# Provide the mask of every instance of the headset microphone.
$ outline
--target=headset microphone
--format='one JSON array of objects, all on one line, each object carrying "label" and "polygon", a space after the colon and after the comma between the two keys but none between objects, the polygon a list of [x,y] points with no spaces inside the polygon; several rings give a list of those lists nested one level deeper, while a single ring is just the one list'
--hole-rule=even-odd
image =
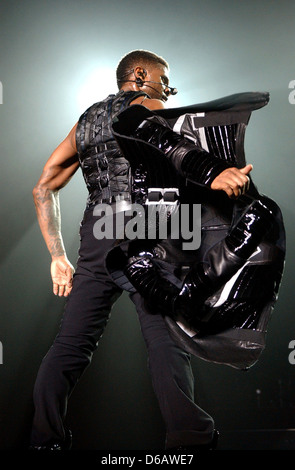
[{"label": "headset microphone", "polygon": [[164,93],[166,94],[166,96],[172,95],[176,95],[178,92],[177,88],[173,88],[169,86],[164,84],[165,83],[150,81],[144,81],[144,83],[150,83],[162,85],[165,89],[169,88],[169,90],[167,93],[164,89]]},{"label": "headset microphone", "polygon": [[[138,87],[143,87],[145,84],[150,83],[157,84],[161,85],[164,89],[164,93],[167,98],[170,95],[176,95],[178,92],[177,88],[173,88],[168,86],[161,82],[149,81],[147,79],[147,81],[142,78],[138,77],[134,80],[121,80],[127,75],[128,75],[133,72],[134,74],[134,70],[129,70],[126,74],[121,77],[118,81],[123,82],[134,82],[136,83]],[[143,70],[144,74],[146,74],[146,70],[144,68]],[[152,86],[146,85],[148,87],[153,88]],[[156,90],[154,91],[157,91],[161,96],[161,93]]]},{"label": "headset microphone", "polygon": [[175,88],[169,87],[168,87],[170,91],[171,96],[172,95],[176,95],[178,93],[178,89],[174,87]]}]

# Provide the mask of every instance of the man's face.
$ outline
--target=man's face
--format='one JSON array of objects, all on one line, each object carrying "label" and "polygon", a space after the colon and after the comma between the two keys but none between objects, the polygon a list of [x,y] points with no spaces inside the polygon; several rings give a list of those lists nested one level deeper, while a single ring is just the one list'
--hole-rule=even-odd
[{"label": "man's face", "polygon": [[149,66],[146,70],[146,74],[143,87],[141,89],[147,93],[152,99],[159,99],[166,102],[168,98],[164,91],[170,91],[166,88],[169,83],[168,71],[166,67],[160,64],[156,66]]}]

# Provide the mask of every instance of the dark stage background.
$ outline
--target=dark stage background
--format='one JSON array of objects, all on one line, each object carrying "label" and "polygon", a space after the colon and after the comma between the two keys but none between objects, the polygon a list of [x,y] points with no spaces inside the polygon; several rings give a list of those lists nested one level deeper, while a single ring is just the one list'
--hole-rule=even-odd
[{"label": "dark stage background", "polygon": [[[294,84],[295,3],[290,1],[182,1],[80,0],[64,1],[2,0],[0,4],[1,55],[0,59],[1,103],[0,107],[1,203],[1,306],[0,329],[1,353],[0,378],[0,450],[22,449],[27,444],[32,410],[32,389],[39,364],[56,334],[65,300],[53,297],[49,271],[50,259],[37,225],[31,192],[48,157],[69,131],[86,107],[116,90],[114,70],[121,56],[133,49],[141,48],[155,51],[167,59],[171,66],[170,81],[180,92],[169,101],[171,107],[200,103],[242,91],[270,91],[271,99],[267,107],[253,113],[247,130],[245,146],[247,161],[255,166],[251,176],[259,189],[279,203],[284,216],[287,234],[287,261],[279,298],[269,328],[266,349],[258,363],[246,373],[193,359],[197,396],[202,407],[215,417],[217,427],[225,437],[243,432],[270,433],[295,428],[295,367],[289,343],[295,339],[294,316],[294,168],[294,129],[295,115]],[[110,321],[89,369],[85,373],[69,402],[68,422],[74,433],[74,448],[79,449],[157,449],[164,445],[164,427],[150,381],[145,350],[134,307],[124,294],[114,307]],[[61,193],[62,227],[69,258],[75,264],[78,245],[78,228],[87,196],[80,172]],[[286,446],[286,441],[280,444],[277,438],[272,447]]]}]

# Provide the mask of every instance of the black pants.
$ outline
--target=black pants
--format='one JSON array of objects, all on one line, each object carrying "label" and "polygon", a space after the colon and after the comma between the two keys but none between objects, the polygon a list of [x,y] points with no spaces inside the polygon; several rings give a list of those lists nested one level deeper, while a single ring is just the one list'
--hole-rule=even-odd
[{"label": "black pants", "polygon": [[[107,275],[104,266],[104,256],[114,242],[110,240],[97,240],[93,235],[93,227],[95,220],[92,216],[92,211],[86,211],[80,231],[81,243],[78,262],[73,282],[73,288],[67,302],[60,329],[53,344],[41,363],[34,389],[34,399],[35,411],[31,439],[31,445],[46,445],[50,440],[64,440],[64,424],[69,396],[84,370],[90,363],[94,351],[107,323],[112,305],[122,292]],[[212,418],[194,403],[194,381],[190,361],[190,355],[179,348],[171,338],[162,316],[148,313],[140,296],[136,293],[130,296],[135,305],[148,352],[148,362],[154,388],[166,427],[166,448],[182,445],[204,444],[212,440],[214,425]]]}]

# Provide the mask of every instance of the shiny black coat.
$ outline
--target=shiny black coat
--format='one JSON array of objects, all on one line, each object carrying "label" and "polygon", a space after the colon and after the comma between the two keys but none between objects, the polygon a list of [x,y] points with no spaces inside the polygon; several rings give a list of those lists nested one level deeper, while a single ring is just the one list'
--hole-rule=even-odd
[{"label": "shiny black coat", "polygon": [[[166,277],[177,286],[181,286],[184,270],[197,262],[206,261],[208,250],[225,237],[231,226],[233,216],[239,208],[240,202],[231,200],[225,195],[210,190],[206,185],[182,177],[167,161],[160,150],[151,144],[134,138],[134,131],[144,119],[152,119],[161,123],[192,141],[212,156],[226,162],[231,166],[243,167],[246,163],[244,148],[244,136],[252,112],[268,104],[269,97],[267,93],[241,93],[207,103],[183,108],[161,110],[152,113],[140,106],[134,106],[120,114],[113,126],[114,135],[123,153],[130,163],[133,176],[133,198],[138,202],[145,203],[150,188],[164,188],[179,187],[179,203],[200,203],[202,208],[202,236],[200,249],[192,251],[183,251],[179,242],[169,239],[157,240],[156,246],[159,268]],[[285,233],[281,210],[274,201],[259,192],[252,181],[248,195],[250,199],[264,198],[276,219],[271,231],[267,233],[255,252],[235,274],[234,276],[206,300],[206,308],[216,320],[214,330],[201,333],[193,330],[185,321],[173,319],[168,311],[164,318],[172,336],[187,351],[205,360],[226,364],[239,369],[246,369],[252,366],[258,359],[265,346],[267,327],[277,299],[283,272],[285,256]],[[127,260],[122,254],[119,246],[107,256],[106,262],[109,272],[120,286],[128,290],[133,290],[122,273]]]}]

